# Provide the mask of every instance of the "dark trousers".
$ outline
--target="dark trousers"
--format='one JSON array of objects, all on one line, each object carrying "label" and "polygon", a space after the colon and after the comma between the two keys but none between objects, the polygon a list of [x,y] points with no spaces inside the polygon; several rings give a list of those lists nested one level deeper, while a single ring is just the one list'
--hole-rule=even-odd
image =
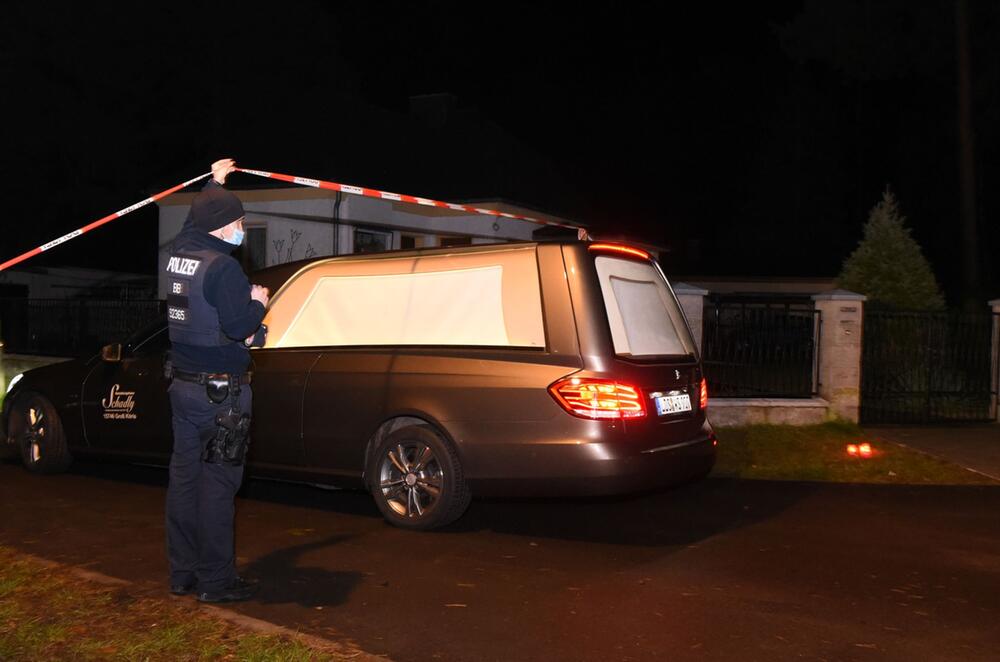
[{"label": "dark trousers", "polygon": [[[218,591],[236,579],[234,540],[234,499],[243,478],[243,466],[204,463],[201,458],[205,436],[216,429],[215,416],[229,410],[231,397],[221,404],[214,404],[207,398],[205,385],[174,379],[169,388],[174,444],[170,463],[166,507],[167,550],[171,585],[188,585],[196,582],[199,591]],[[243,412],[251,412],[252,393],[250,385],[241,386],[240,407]]]}]

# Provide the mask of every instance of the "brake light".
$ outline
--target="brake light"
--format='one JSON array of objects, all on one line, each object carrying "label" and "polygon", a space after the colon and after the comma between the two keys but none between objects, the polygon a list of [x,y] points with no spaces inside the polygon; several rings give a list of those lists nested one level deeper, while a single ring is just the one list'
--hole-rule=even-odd
[{"label": "brake light", "polygon": [[699,408],[703,411],[707,408],[708,404],[708,392],[707,381],[704,377],[701,381],[700,387]]},{"label": "brake light", "polygon": [[596,252],[623,255],[631,257],[636,257],[645,260],[650,260],[650,254],[643,250],[623,245],[603,243],[592,243],[588,245],[589,251]]},{"label": "brake light", "polygon": [[613,381],[583,378],[568,378],[556,382],[549,387],[550,394],[568,412],[579,417],[593,419],[631,419],[645,417],[646,411],[641,392],[635,387]]},{"label": "brake light", "polygon": [[868,441],[860,444],[848,444],[846,448],[847,454],[853,457],[872,458],[875,452]]}]

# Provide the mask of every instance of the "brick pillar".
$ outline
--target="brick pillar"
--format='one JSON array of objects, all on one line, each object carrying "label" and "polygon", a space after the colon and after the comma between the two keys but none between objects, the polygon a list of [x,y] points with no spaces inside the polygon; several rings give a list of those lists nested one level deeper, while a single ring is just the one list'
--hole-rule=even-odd
[{"label": "brick pillar", "polygon": [[997,421],[1000,422],[1000,397],[998,397],[998,391],[1000,391],[1000,299],[994,299],[987,304],[992,308],[993,316],[993,326],[991,362],[992,388],[992,408],[993,414]]},{"label": "brick pillar", "polygon": [[704,299],[710,291],[685,283],[673,283],[672,288],[685,314],[700,353],[702,348],[703,332],[703,319]]},{"label": "brick pillar", "polygon": [[844,290],[834,290],[812,296],[815,308],[820,311],[821,321],[818,374],[819,396],[831,403],[829,412],[832,417],[858,422],[859,417],[863,322],[864,295]]}]

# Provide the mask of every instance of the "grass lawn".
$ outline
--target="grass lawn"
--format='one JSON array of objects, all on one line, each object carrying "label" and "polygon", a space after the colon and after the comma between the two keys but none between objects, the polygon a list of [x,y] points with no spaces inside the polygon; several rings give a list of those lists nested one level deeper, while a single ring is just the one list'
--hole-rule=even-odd
[{"label": "grass lawn", "polygon": [[279,636],[258,634],[200,612],[192,598],[174,600],[134,597],[125,590],[83,581],[75,577],[67,569],[46,567],[0,545],[0,660],[128,660],[173,661],[188,660],[293,661],[346,659],[320,653],[298,641]]},{"label": "grass lawn", "polygon": [[872,442],[874,453],[870,459],[852,457],[847,454],[846,445],[869,441],[857,426],[843,423],[828,423],[815,426],[784,426],[762,425],[716,429],[719,438],[718,459],[714,475],[756,479],[902,484],[977,484],[1000,485],[997,481],[928,455],[887,442]]}]

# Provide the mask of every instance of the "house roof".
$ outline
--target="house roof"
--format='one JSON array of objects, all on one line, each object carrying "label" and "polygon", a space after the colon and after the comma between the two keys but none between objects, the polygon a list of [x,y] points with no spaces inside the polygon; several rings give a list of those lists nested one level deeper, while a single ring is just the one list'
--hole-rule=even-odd
[{"label": "house roof", "polygon": [[[332,190],[302,186],[296,187],[249,189],[230,189],[244,203],[328,199],[336,198],[337,193]],[[533,217],[540,220],[585,227],[583,224],[501,199],[488,199],[486,200],[466,200],[454,201],[459,204],[474,205],[480,208],[499,211],[516,215]],[[394,201],[386,201],[391,203],[393,211],[428,217],[451,217],[470,216],[469,212],[452,210],[445,208]],[[156,203],[162,207],[181,206],[189,206],[197,192],[185,192],[173,194]],[[499,222],[503,217],[496,217]]]}]

